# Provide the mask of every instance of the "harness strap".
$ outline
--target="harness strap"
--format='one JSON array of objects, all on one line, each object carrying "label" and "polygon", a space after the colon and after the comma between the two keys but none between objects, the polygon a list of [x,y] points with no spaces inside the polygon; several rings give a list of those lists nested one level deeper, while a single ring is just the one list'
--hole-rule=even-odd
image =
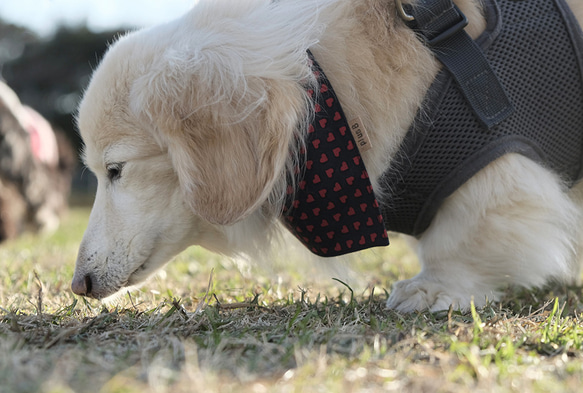
[{"label": "harness strap", "polygon": [[414,6],[403,5],[406,15],[410,16],[406,21],[408,26],[415,31],[452,75],[472,109],[482,124],[489,129],[506,119],[515,110],[505,90],[497,76],[492,69],[482,50],[464,30],[468,22],[466,17],[451,0],[418,0]]}]

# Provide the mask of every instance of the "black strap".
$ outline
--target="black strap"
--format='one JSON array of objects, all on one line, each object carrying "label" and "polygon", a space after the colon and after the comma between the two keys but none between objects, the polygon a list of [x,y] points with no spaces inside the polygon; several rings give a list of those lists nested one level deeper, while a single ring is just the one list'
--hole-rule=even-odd
[{"label": "black strap", "polygon": [[452,75],[459,86],[463,94],[482,124],[489,129],[506,119],[515,110],[504,88],[488,62],[483,52],[480,48],[464,30],[468,22],[466,17],[451,0],[419,0],[412,6],[405,6],[407,12],[415,19],[408,23],[430,48]]}]

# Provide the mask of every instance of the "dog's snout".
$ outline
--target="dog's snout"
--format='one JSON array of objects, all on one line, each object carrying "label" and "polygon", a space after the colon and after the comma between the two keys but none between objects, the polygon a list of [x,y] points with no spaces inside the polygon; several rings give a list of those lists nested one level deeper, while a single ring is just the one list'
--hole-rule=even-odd
[{"label": "dog's snout", "polygon": [[91,296],[92,288],[93,285],[91,276],[88,274],[83,277],[75,277],[72,283],[71,288],[74,293],[81,296]]}]

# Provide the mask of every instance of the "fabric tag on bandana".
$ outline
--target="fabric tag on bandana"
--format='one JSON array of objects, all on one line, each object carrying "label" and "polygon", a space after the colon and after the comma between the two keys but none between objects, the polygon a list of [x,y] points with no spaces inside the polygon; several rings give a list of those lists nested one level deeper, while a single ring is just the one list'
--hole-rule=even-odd
[{"label": "fabric tag on bandana", "polygon": [[358,117],[349,122],[350,126],[350,129],[355,140],[360,153],[363,153],[371,149],[372,147],[368,134],[361,121]]},{"label": "fabric tag on bandana", "polygon": [[316,62],[312,58],[314,71],[319,81],[319,91],[307,91],[315,102],[315,118],[313,124],[309,127],[305,142],[306,150],[300,153],[300,157],[305,157],[305,161],[296,169],[296,180],[288,185],[288,196],[286,205],[283,210],[283,220],[288,229],[309,249],[318,256],[329,257],[341,255],[376,246],[387,246],[389,242],[382,215],[355,139],[352,134],[339,102],[329,82]]}]

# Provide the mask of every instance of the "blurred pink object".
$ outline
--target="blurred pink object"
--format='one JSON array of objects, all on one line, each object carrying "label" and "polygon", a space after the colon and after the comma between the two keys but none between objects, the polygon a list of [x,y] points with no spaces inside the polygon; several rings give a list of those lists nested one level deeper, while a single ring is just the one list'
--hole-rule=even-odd
[{"label": "blurred pink object", "polygon": [[30,107],[22,105],[19,119],[23,125],[24,129],[29,133],[31,146],[34,156],[44,164],[54,167],[58,165],[58,159],[59,161],[57,141],[53,130],[49,122],[36,111]]}]

